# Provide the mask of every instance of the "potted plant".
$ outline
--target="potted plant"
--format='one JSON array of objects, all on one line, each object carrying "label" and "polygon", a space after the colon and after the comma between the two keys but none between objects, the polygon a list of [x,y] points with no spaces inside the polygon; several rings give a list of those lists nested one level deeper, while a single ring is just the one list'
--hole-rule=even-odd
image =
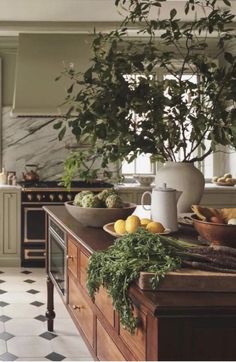
[{"label": "potted plant", "polygon": [[[176,8],[171,10],[168,17],[162,19],[158,10],[164,8],[166,1],[146,0],[116,0],[115,5],[124,8],[127,4],[127,15],[119,28],[107,34],[95,33],[92,45],[93,53],[91,64],[85,73],[81,74],[70,66],[62,73],[71,79],[71,85],[67,90],[66,102],[70,107],[64,119],[54,125],[59,131],[59,139],[63,138],[68,127],[75,136],[79,147],[85,142],[89,147],[80,148],[71,154],[65,162],[64,182],[68,185],[75,172],[79,172],[80,178],[96,177],[98,170],[104,170],[104,175],[109,175],[109,165],[125,160],[130,162],[142,153],[151,154],[154,161],[169,162],[181,161],[184,166],[189,165],[193,169],[194,162],[203,160],[216,149],[217,145],[227,145],[236,149],[236,57],[230,50],[235,39],[233,22],[234,16],[231,11],[231,3],[227,0],[223,0],[224,7],[220,9],[218,0],[187,0],[184,9],[189,21],[179,18]],[[192,186],[198,172],[194,170],[193,178],[188,180],[187,185],[194,189],[199,185],[202,192],[204,185],[203,176]],[[174,176],[162,177],[158,174],[157,181],[167,180],[170,187]],[[129,32],[132,28],[138,29],[138,36],[130,37]],[[158,15],[153,16],[154,9]],[[97,166],[93,167],[99,159]]]}]

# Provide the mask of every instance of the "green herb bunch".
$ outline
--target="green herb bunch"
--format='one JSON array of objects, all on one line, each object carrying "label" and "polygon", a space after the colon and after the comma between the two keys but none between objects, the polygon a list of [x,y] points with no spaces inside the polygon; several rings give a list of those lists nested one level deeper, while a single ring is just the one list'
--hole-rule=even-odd
[{"label": "green herb bunch", "polygon": [[211,245],[201,245],[198,243],[192,243],[170,237],[163,236],[151,233],[140,227],[136,233],[124,235],[116,240],[113,245],[104,251],[96,252],[91,256],[88,268],[88,281],[87,285],[89,293],[93,300],[95,299],[95,294],[101,286],[105,287],[112,298],[114,307],[119,314],[121,323],[126,329],[133,333],[137,325],[137,320],[133,314],[133,306],[132,301],[128,293],[130,285],[139,277],[141,271],[155,273],[151,280],[152,288],[157,290],[160,280],[164,278],[167,272],[175,270],[182,267],[218,272],[229,273],[236,273],[236,249],[227,246]]},{"label": "green herb bunch", "polygon": [[132,301],[127,293],[132,282],[138,278],[141,271],[151,272],[155,273],[152,282],[153,289],[156,289],[161,279],[165,276],[167,272],[177,269],[181,266],[181,259],[173,253],[173,249],[167,244],[162,244],[160,236],[148,232],[140,228],[136,233],[124,235],[116,240],[113,245],[106,250],[101,252],[96,252],[91,256],[88,268],[88,281],[87,285],[89,293],[93,300],[100,286],[105,287],[112,298],[114,307],[119,314],[120,318],[121,324],[133,334],[136,327],[137,321],[133,314],[133,308]]}]

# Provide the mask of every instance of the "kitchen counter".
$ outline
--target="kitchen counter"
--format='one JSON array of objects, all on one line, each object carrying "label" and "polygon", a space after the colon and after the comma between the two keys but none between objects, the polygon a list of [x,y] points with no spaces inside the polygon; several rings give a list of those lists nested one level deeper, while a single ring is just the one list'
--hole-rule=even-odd
[{"label": "kitchen counter", "polygon": [[[218,208],[225,207],[236,207],[236,186],[220,186],[210,183],[206,183],[203,195],[200,204],[206,206]],[[122,184],[118,184],[115,186],[121,196],[125,201],[129,202],[133,202],[140,205],[142,194],[146,191],[151,191],[154,186],[156,185],[152,184],[151,186],[147,187],[142,186],[137,183],[126,183]],[[150,198],[147,197],[145,202],[150,202]]]},{"label": "kitchen counter", "polygon": [[[235,193],[236,195],[236,185],[234,186],[221,186],[211,183],[206,183],[204,189],[204,194],[210,193],[212,192],[216,192],[216,191],[221,194],[222,193]],[[155,186],[155,184],[153,183],[149,186],[143,186],[138,183],[121,183],[115,185],[115,188],[119,190],[126,190],[141,191],[145,192],[146,190],[148,191],[152,190]]]},{"label": "kitchen counter", "polygon": [[[150,190],[155,187],[155,183],[153,183],[149,186],[143,186],[136,182],[130,183],[126,182],[128,183],[119,183],[115,185],[115,188],[120,189],[131,189]],[[228,190],[229,192],[232,191],[236,192],[236,185],[234,186],[221,186],[211,183],[206,182],[204,189],[207,190],[219,190],[221,191]]]},{"label": "kitchen counter", "polygon": [[16,190],[14,189],[18,190],[21,190],[21,186],[17,185],[10,185],[4,184],[6,185],[0,185],[0,191],[1,189],[6,190]]},{"label": "kitchen counter", "polygon": [[[225,281],[218,290],[211,287],[211,276],[216,287],[218,281],[213,277],[215,273],[207,273],[208,289],[204,289],[201,284],[201,277],[192,291],[190,287],[183,288],[184,276],[181,271],[175,273],[176,283],[183,286],[181,290],[164,288],[157,291],[143,290],[136,285],[130,287],[130,296],[134,303],[134,311],[139,318],[140,323],[134,335],[130,335],[119,323],[118,315],[114,312],[110,299],[104,290],[99,291],[94,304],[88,295],[86,287],[86,267],[89,255],[95,251],[106,249],[115,239],[101,229],[84,227],[69,215],[64,206],[46,206],[45,209],[50,219],[63,229],[67,236],[68,274],[68,296],[66,305],[90,350],[97,359],[106,360],[236,360],[236,352],[235,338],[236,332],[236,293],[234,288],[230,287],[228,283],[232,275],[224,275]],[[49,322],[53,320],[53,311],[50,299],[52,282],[49,274],[49,299],[48,304],[49,308],[47,315]],[[197,238],[191,227],[185,227],[190,236]],[[191,271],[193,278],[197,275],[197,271]],[[183,233],[181,237],[188,234],[182,230]]]}]

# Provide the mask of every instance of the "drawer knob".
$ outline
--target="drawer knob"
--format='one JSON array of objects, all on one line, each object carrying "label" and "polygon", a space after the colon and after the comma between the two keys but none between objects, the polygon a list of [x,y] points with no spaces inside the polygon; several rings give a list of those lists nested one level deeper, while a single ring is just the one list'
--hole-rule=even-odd
[{"label": "drawer knob", "polygon": [[85,307],[73,304],[72,307],[75,311],[77,309],[80,310],[84,308]]},{"label": "drawer knob", "polygon": [[67,257],[68,261],[69,259],[73,260],[75,258],[71,255],[67,255],[66,259]]}]

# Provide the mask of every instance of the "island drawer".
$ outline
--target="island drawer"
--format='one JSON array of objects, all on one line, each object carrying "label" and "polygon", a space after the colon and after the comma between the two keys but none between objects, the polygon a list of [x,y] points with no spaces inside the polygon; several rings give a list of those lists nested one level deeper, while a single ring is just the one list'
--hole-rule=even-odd
[{"label": "island drawer", "polygon": [[69,282],[69,306],[84,333],[92,347],[93,345],[93,313],[87,302],[83,296],[81,292],[75,283],[72,279],[73,278],[69,278],[68,284]]},{"label": "island drawer", "polygon": [[[115,320],[115,312],[112,304],[112,300],[110,296],[107,293],[106,289],[102,287],[100,287],[99,291],[95,296],[95,303],[96,305],[102,313],[103,315],[112,326],[114,326]],[[89,261],[89,256],[84,253],[84,252],[80,250],[79,253],[79,261],[80,269],[79,267],[80,277],[80,283],[82,286],[86,291],[87,293],[87,269]]]},{"label": "island drawer", "polygon": [[114,310],[111,297],[109,296],[105,288],[101,287],[100,288],[98,293],[96,293],[95,299],[95,303],[96,305],[110,324],[114,327],[115,323],[115,310]]},{"label": "island drawer", "polygon": [[79,276],[80,283],[85,290],[87,291],[87,271],[89,260],[89,256],[85,254],[81,249],[79,252],[79,258],[80,270],[79,268],[80,278]]},{"label": "island drawer", "polygon": [[69,234],[68,239],[68,247],[67,252],[68,268],[74,276],[76,278],[77,278],[78,268],[78,250],[77,246],[73,240],[73,239]]},{"label": "island drawer", "polygon": [[97,358],[102,361],[122,361],[126,360],[119,349],[118,348],[109,335],[103,327],[99,320],[97,318]]}]

